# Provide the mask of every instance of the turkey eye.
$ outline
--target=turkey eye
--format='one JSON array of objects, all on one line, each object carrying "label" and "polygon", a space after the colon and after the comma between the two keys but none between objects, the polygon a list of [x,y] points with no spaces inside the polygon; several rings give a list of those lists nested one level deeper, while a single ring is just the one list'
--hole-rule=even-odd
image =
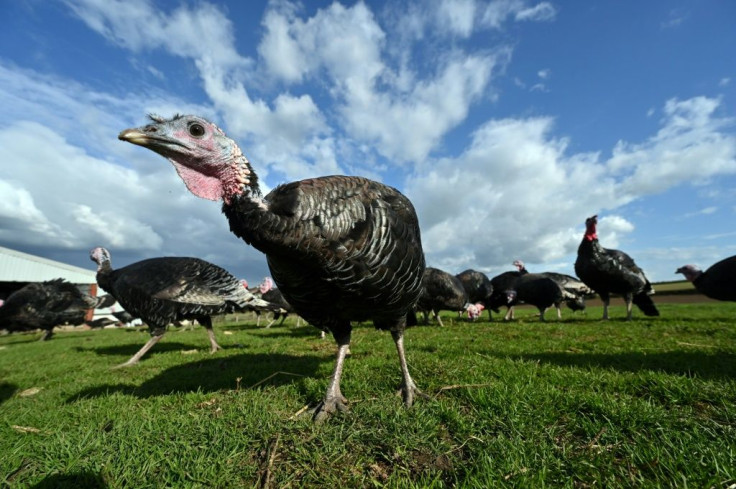
[{"label": "turkey eye", "polygon": [[195,137],[201,137],[205,134],[205,130],[203,126],[200,124],[196,123],[189,125],[189,134]]}]

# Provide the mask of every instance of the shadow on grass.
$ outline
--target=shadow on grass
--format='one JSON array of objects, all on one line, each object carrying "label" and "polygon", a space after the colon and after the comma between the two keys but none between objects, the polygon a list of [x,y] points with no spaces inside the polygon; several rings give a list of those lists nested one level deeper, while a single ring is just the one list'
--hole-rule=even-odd
[{"label": "shadow on grass", "polygon": [[108,487],[101,476],[102,475],[89,472],[80,472],[82,473],[62,474],[56,474],[48,476],[38,483],[29,487],[32,489],[78,489],[82,488],[87,489],[102,489]]},{"label": "shadow on grass", "polygon": [[[74,347],[74,350],[80,352],[87,352],[91,351],[101,355],[118,355],[122,357],[130,357],[142,348],[145,343],[145,340],[139,344],[117,345],[102,347]],[[143,362],[150,357],[160,353],[175,351],[190,350],[194,348],[205,350],[209,350],[209,343],[205,336],[201,345],[197,345],[190,343],[168,342],[164,340],[155,345],[140,361]],[[222,348],[226,350],[235,347],[227,346]]]},{"label": "shadow on grass", "polygon": [[312,356],[299,356],[274,353],[275,354],[244,354],[218,358],[212,358],[171,367],[138,385],[123,384],[111,385],[102,385],[83,390],[67,399],[67,404],[81,399],[106,396],[112,393],[121,393],[143,398],[168,395],[175,393],[200,392],[212,392],[235,389],[238,385],[244,390],[274,375],[261,385],[276,386],[297,382],[301,383],[302,378],[313,377],[321,363],[334,361],[334,355]]},{"label": "shadow on grass", "polygon": [[0,382],[0,405],[11,397],[18,389],[17,385],[5,382]]},{"label": "shadow on grass", "polygon": [[626,372],[655,371],[678,375],[708,379],[736,378],[736,354],[723,352],[706,353],[701,352],[673,351],[655,353],[629,352],[605,354],[601,353],[577,353],[557,352],[533,354],[510,355],[494,352],[489,354],[501,358],[509,358],[517,360],[536,361],[543,363],[565,366],[589,368],[608,368]]},{"label": "shadow on grass", "polygon": [[[267,329],[263,328],[257,328],[263,330],[263,334],[245,333],[253,336],[275,338],[280,338],[284,337],[293,338],[319,338],[320,334],[320,330],[314,327],[310,326],[309,327],[289,328],[272,327]],[[331,335],[328,335],[330,341],[334,342]]]}]

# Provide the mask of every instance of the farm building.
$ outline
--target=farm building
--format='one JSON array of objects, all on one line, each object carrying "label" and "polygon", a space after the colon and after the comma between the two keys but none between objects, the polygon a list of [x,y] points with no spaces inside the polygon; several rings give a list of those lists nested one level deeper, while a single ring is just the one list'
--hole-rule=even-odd
[{"label": "farm building", "polygon": [[[41,282],[58,278],[62,278],[76,285],[84,292],[93,296],[98,296],[98,287],[96,283],[96,271],[90,270],[3,247],[0,247],[0,301],[4,299],[17,290],[32,282]],[[116,308],[106,308],[88,312],[87,321],[104,317],[115,319],[109,313]],[[116,304],[117,310],[121,310],[120,306]]]},{"label": "farm building", "polygon": [[97,295],[96,275],[95,271],[82,268],[55,261],[3,247],[0,247],[0,299],[4,299],[13,292],[32,282],[41,282],[58,278],[62,278],[72,283],[82,286],[84,291],[94,296]]}]

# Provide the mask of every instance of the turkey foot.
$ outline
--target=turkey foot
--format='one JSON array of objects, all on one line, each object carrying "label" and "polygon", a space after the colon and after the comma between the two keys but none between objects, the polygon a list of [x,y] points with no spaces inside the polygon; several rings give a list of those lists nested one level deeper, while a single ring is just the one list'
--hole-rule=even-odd
[{"label": "turkey foot", "polygon": [[409,384],[403,383],[399,388],[396,395],[401,395],[403,400],[406,407],[411,407],[416,397],[422,398],[426,400],[430,400],[431,398],[420,390],[418,388],[414,382],[413,379],[409,378]]},{"label": "turkey foot", "polygon": [[347,404],[347,399],[339,393],[336,395],[328,396],[322,401],[311,411],[313,415],[313,422],[320,423],[337,411],[342,412],[348,412],[349,408]]}]

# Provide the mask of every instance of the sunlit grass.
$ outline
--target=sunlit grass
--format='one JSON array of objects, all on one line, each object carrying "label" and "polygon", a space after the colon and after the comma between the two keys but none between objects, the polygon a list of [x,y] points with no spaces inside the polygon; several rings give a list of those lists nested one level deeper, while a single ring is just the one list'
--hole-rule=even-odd
[{"label": "sunlit grass", "polygon": [[623,307],[612,307],[610,322],[599,321],[601,310],[593,307],[584,315],[566,312],[561,322],[538,323],[531,308],[519,308],[516,322],[463,322],[448,312],[442,316],[447,327],[421,326],[408,330],[406,344],[412,375],[432,401],[420,400],[408,411],[394,394],[401,376],[391,336],[364,324],[356,327],[341,389],[351,402],[351,412],[315,426],[301,408],[320,400],[333,367],[334,344],[311,327],[296,328],[290,318],[285,327],[257,328],[251,320],[214,326],[223,351],[210,356],[203,328],[180,332],[173,328],[137,367],[111,371],[147,341],[147,331],[113,330],[60,333],[44,344],[31,334],[0,337],[0,486],[19,487],[379,487],[488,487],[497,486],[632,487],[651,486],[726,487],[736,481],[736,303],[689,304],[662,304],[660,318],[622,321]]}]

